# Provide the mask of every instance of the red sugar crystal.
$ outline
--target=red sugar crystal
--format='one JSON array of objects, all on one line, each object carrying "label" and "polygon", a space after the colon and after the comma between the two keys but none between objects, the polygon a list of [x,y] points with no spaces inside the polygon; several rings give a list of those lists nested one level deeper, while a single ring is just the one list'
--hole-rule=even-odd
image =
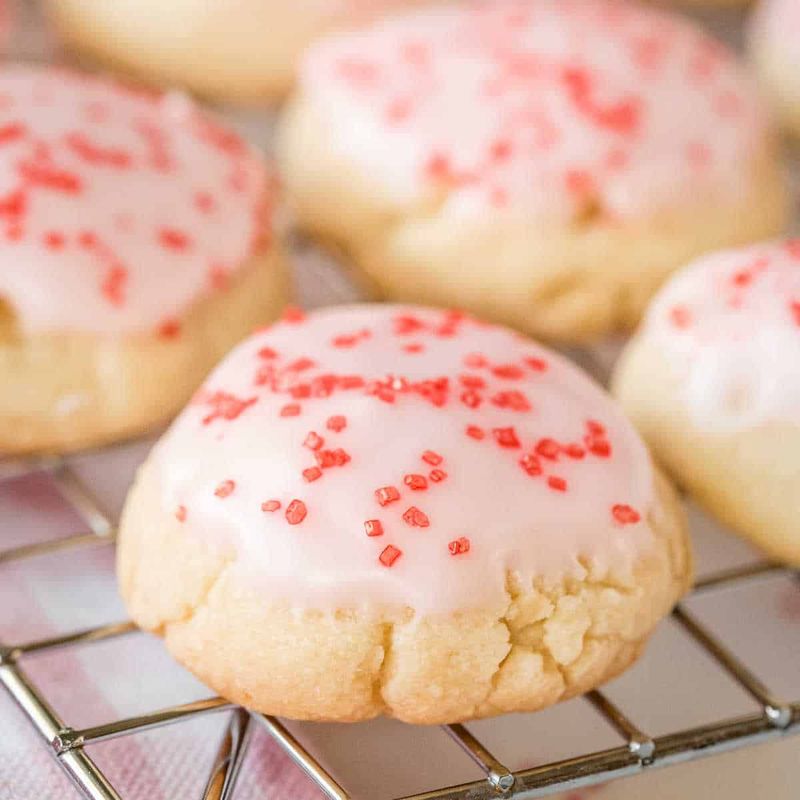
[{"label": "red sugar crystal", "polygon": [[377,489],[375,492],[376,499],[381,506],[385,506],[400,499],[400,493],[394,486],[387,486]]},{"label": "red sugar crystal", "polygon": [[469,389],[480,389],[485,388],[486,384],[485,380],[479,376],[464,374],[459,377],[459,380],[462,386]]},{"label": "red sugar crystal", "polygon": [[324,439],[317,434],[313,431],[310,431],[303,443],[305,447],[315,451],[320,449],[324,443]]},{"label": "red sugar crystal", "polygon": [[281,417],[291,417],[298,416],[301,411],[300,405],[295,403],[285,405],[281,408],[279,413]]},{"label": "red sugar crystal", "polygon": [[481,404],[482,400],[479,394],[472,390],[462,393],[461,398],[460,397],[462,403],[470,409],[477,409]]},{"label": "red sugar crystal", "polygon": [[492,399],[492,403],[498,407],[520,412],[529,411],[531,408],[530,404],[524,394],[515,390],[503,391],[496,394]]},{"label": "red sugar crystal", "polygon": [[439,469],[434,469],[429,473],[429,477],[432,482],[436,483],[440,482],[446,478],[447,474],[443,470]]},{"label": "red sugar crystal", "polygon": [[556,491],[565,492],[567,489],[567,482],[562,478],[555,476],[549,476],[547,482],[549,487]]},{"label": "red sugar crystal", "polygon": [[542,359],[534,357],[529,357],[525,359],[525,363],[532,369],[538,372],[542,372],[546,371],[548,365],[546,361]]},{"label": "red sugar crystal", "polygon": [[165,248],[177,251],[185,250],[189,247],[190,241],[189,237],[185,232],[172,228],[161,228],[158,232],[158,239],[160,244]]},{"label": "red sugar crystal", "polygon": [[594,436],[605,436],[606,430],[604,426],[600,423],[594,420],[588,420],[586,423],[586,427],[590,434]]},{"label": "red sugar crystal", "polygon": [[364,524],[367,536],[372,537],[382,536],[384,534],[384,530],[380,520],[367,520]]},{"label": "red sugar crystal", "polygon": [[262,511],[267,512],[273,512],[278,510],[282,507],[280,501],[276,500],[270,500],[262,503]]},{"label": "red sugar crystal", "polygon": [[443,460],[442,456],[430,450],[426,450],[422,455],[422,460],[429,464],[433,466],[437,466],[441,464]]},{"label": "red sugar crystal", "polygon": [[470,549],[470,540],[466,537],[461,537],[448,543],[448,548],[451,555],[455,556],[467,553]]},{"label": "red sugar crystal", "polygon": [[171,319],[167,319],[160,324],[157,331],[158,336],[164,339],[175,339],[179,337],[181,329],[180,324],[177,320]]},{"label": "red sugar crystal", "polygon": [[286,366],[286,369],[290,371],[299,372],[309,369],[315,366],[315,362],[309,358],[305,357],[300,357]]},{"label": "red sugar crystal", "polygon": [[341,448],[336,448],[333,452],[335,466],[342,466],[350,461],[351,459],[350,455],[346,451]]},{"label": "red sugar crystal", "polygon": [[57,231],[48,231],[43,236],[43,242],[48,249],[55,250],[59,250],[63,248],[66,242],[65,236],[61,233]]},{"label": "red sugar crystal", "polygon": [[322,476],[322,470],[318,467],[310,467],[302,471],[302,474],[305,480],[310,483],[318,479]]},{"label": "red sugar crystal", "polygon": [[512,426],[507,428],[495,428],[492,432],[497,443],[502,447],[512,449],[520,447],[520,443]]},{"label": "red sugar crystal", "polygon": [[259,349],[257,353],[258,357],[264,359],[273,359],[277,357],[277,352],[272,348],[266,346]]},{"label": "red sugar crystal", "polygon": [[307,514],[307,508],[303,501],[295,499],[289,503],[286,509],[285,516],[289,524],[296,525],[302,522],[305,518]]},{"label": "red sugar crystal", "polygon": [[612,507],[612,514],[615,520],[622,525],[638,523],[641,519],[641,515],[634,509],[630,506],[625,504],[617,504]]},{"label": "red sugar crystal", "polygon": [[382,565],[386,567],[390,567],[402,556],[402,551],[392,545],[389,545],[380,553],[379,560]]},{"label": "red sugar crystal", "polygon": [[289,306],[284,310],[281,320],[286,323],[295,324],[303,322],[306,318],[305,312],[301,309],[295,306]]},{"label": "red sugar crystal", "polygon": [[179,505],[175,512],[176,519],[180,522],[185,522],[187,515],[187,508],[183,505]]},{"label": "red sugar crystal", "polygon": [[415,491],[423,490],[427,489],[428,484],[426,479],[424,476],[417,474],[409,474],[404,477],[404,483],[411,489]]},{"label": "red sugar crystal", "polygon": [[228,479],[219,484],[214,493],[218,498],[225,498],[232,494],[236,485],[233,480]]},{"label": "red sugar crystal", "polygon": [[794,318],[795,323],[800,327],[800,301],[794,301],[790,304],[790,308]]},{"label": "red sugar crystal", "polygon": [[409,525],[413,527],[422,527],[424,528],[429,526],[429,520],[426,514],[414,506],[410,507],[404,512],[403,517],[404,521]]},{"label": "red sugar crystal", "polygon": [[567,455],[571,458],[580,460],[584,458],[586,454],[584,448],[577,444],[573,443],[568,445],[564,449]]},{"label": "red sugar crystal", "polygon": [[425,346],[420,343],[411,343],[403,346],[402,349],[406,352],[410,354],[416,354],[422,352]]},{"label": "red sugar crystal", "polygon": [[543,438],[535,445],[535,452],[542,457],[551,460],[556,461],[561,450],[560,445],[552,439],[547,438]]},{"label": "red sugar crystal", "polygon": [[527,454],[520,459],[520,464],[527,474],[535,477],[542,474],[542,469],[538,458],[532,454]]},{"label": "red sugar crystal", "polygon": [[481,368],[487,366],[488,363],[486,358],[482,355],[473,353],[466,356],[464,360],[465,366],[472,368]]},{"label": "red sugar crystal", "polygon": [[327,420],[326,427],[330,430],[336,432],[340,432],[346,427],[347,423],[345,416],[336,415],[338,416],[332,416]]},{"label": "red sugar crystal", "polygon": [[587,436],[584,440],[587,450],[594,455],[605,459],[611,455],[611,447],[608,441],[604,439]]},{"label": "red sugar crystal", "polygon": [[516,365],[512,364],[505,365],[498,365],[492,369],[492,373],[497,377],[502,379],[515,380],[522,378],[524,374],[522,369]]},{"label": "red sugar crystal", "polygon": [[669,315],[670,320],[673,325],[678,328],[683,329],[687,328],[691,324],[692,318],[691,314],[687,308],[683,306],[675,306],[670,310]]},{"label": "red sugar crystal", "polygon": [[485,436],[485,432],[478,426],[471,425],[466,428],[466,434],[472,438],[478,440],[482,440]]}]

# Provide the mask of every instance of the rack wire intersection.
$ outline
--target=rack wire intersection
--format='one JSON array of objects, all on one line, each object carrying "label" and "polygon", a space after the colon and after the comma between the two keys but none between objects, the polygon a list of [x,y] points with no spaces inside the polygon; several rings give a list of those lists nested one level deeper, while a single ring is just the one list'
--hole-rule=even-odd
[{"label": "rack wire intersection", "polygon": [[[435,789],[396,800],[485,800],[533,798],[579,788],[793,734],[800,733],[800,700],[790,703],[777,696],[691,612],[684,601],[673,611],[673,618],[728,675],[759,704],[761,712],[654,737],[641,729],[599,689],[586,695],[591,707],[626,741],[624,745],[514,772],[505,767],[464,725],[441,726],[444,731],[486,775],[485,780]],[[254,722],[261,725],[328,797],[339,800],[352,798],[277,718],[248,712],[216,696],[76,731],[64,722],[25,672],[25,658],[34,653],[89,644],[136,632],[134,624],[126,620],[43,640],[12,644],[0,643],[0,681],[50,748],[53,755],[83,796],[92,800],[124,800],[87,753],[87,745],[185,721],[206,713],[232,712],[209,772],[201,800],[232,800]],[[0,565],[53,552],[115,543],[115,524],[65,460],[54,458],[34,461],[0,461],[0,481],[46,470],[63,496],[81,516],[89,530],[70,536],[0,551]],[[698,582],[692,595],[763,575],[790,571],[785,567],[765,562],[717,573]]]}]

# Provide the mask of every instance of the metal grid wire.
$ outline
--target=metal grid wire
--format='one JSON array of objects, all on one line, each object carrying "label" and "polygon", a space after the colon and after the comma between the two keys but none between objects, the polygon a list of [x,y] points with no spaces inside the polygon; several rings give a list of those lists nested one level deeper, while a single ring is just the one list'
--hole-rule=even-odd
[{"label": "metal grid wire", "polygon": [[[485,780],[430,790],[397,800],[486,800],[499,797],[532,798],[628,776],[656,767],[675,764],[800,732],[800,700],[791,703],[774,695],[682,602],[672,614],[681,627],[729,676],[761,706],[761,712],[652,737],[602,692],[595,689],[586,696],[592,708],[626,740],[623,745],[512,773],[463,725],[442,726],[442,730],[486,775]],[[86,645],[137,631],[132,622],[119,622],[46,639],[18,644],[0,644],[0,682],[16,701],[80,792],[92,800],[123,800],[85,750],[86,745],[192,719],[199,715],[225,711],[233,712],[211,766],[202,800],[233,800],[237,775],[244,759],[253,723],[259,723],[330,799],[349,800],[350,796],[277,718],[245,711],[217,696],[91,727],[75,730],[62,720],[24,670],[25,657],[33,653]],[[84,519],[90,531],[0,552],[0,565],[46,553],[114,543],[116,525],[65,461],[58,459],[0,463],[0,481],[45,469],[61,493]],[[715,574],[698,582],[692,595],[769,573],[789,572],[786,567],[764,562]]]}]

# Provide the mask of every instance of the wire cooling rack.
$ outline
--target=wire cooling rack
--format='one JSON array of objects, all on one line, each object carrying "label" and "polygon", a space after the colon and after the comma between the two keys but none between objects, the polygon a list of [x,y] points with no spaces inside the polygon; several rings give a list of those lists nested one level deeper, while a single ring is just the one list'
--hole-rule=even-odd
[{"label": "wire cooling rack", "polygon": [[[672,613],[681,630],[706,652],[713,662],[760,705],[760,712],[653,736],[636,726],[636,709],[621,708],[599,689],[585,696],[593,710],[625,740],[620,746],[512,772],[467,728],[458,724],[440,728],[485,773],[485,780],[432,789],[397,800],[487,800],[500,797],[519,799],[544,796],[695,759],[800,732],[800,700],[792,702],[777,696],[683,602]],[[79,791],[90,800],[124,800],[85,749],[87,745],[189,720],[212,712],[233,711],[212,764],[202,796],[203,800],[235,800],[235,784],[254,724],[260,724],[327,796],[336,800],[350,800],[350,795],[295,736],[275,717],[246,712],[217,696],[76,730],[58,715],[47,698],[26,673],[25,660],[32,654],[77,647],[136,633],[135,625],[127,621],[80,630],[51,638],[21,643],[0,643],[0,683],[20,707]],[[55,552],[97,546],[114,546],[116,522],[104,512],[91,490],[64,459],[26,461],[0,461],[0,482],[45,469],[61,494],[86,523],[87,529],[71,536],[47,540],[0,551],[0,569],[11,562]],[[691,596],[772,573],[799,575],[777,564],[761,562],[712,574],[698,581]]]}]

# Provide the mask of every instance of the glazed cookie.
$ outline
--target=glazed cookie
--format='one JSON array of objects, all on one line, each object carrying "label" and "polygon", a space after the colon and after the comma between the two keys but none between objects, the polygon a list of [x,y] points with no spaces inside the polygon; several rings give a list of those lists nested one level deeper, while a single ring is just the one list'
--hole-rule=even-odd
[{"label": "glazed cookie", "polygon": [[161,86],[179,86],[222,101],[254,102],[279,99],[290,89],[299,55],[314,37],[332,28],[361,24],[390,9],[417,4],[424,0],[305,0],[300,4],[276,0],[177,0],[46,0],[50,17],[67,45],[72,49],[97,61],[132,72]]},{"label": "glazed cookie", "polygon": [[769,244],[707,256],[676,276],[657,297],[642,327],[622,359],[615,382],[615,392],[663,465],[722,521],[776,557],[800,566],[800,534],[797,523],[800,512],[800,241],[783,244]]},{"label": "glazed cookie", "polygon": [[396,17],[366,32],[334,36],[312,47],[303,63],[299,91],[285,119],[279,147],[289,194],[301,226],[343,250],[371,278],[379,295],[465,308],[549,339],[579,341],[634,324],[663,278],[691,257],[716,246],[747,241],[781,230],[786,214],[786,197],[767,123],[747,77],[727,49],[677,17],[611,0],[510,0],[477,4],[473,2]]},{"label": "glazed cookie", "polygon": [[769,94],[787,127],[796,135],[800,135],[800,4],[795,0],[762,0],[755,12],[750,27],[750,49],[764,87]]},{"label": "glazed cookie", "polygon": [[75,73],[12,65],[0,70],[0,383],[0,453],[70,450],[135,434],[167,420],[184,404],[217,360],[256,325],[275,318],[286,301],[286,277],[271,231],[272,179],[258,155],[234,134],[199,113],[184,97],[151,95]]},{"label": "glazed cookie", "polygon": [[221,694],[256,710],[303,719],[356,721],[383,714],[414,723],[441,723],[539,708],[585,691],[615,676],[637,658],[651,632],[689,585],[691,568],[682,511],[668,482],[654,471],[644,445],[607,395],[564,359],[513,333],[451,312],[377,305],[329,309],[305,318],[297,314],[245,342],[225,360],[154,450],[139,474],[123,513],[118,569],[123,597],[137,624],[163,636],[175,657]]}]

